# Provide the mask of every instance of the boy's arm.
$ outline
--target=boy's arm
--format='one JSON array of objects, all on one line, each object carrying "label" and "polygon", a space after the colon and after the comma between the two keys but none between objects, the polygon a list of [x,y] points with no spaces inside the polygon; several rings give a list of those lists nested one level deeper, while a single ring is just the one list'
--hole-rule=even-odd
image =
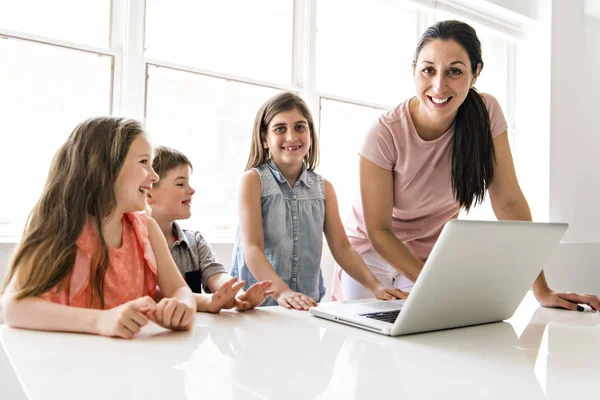
[{"label": "boy's arm", "polygon": [[215,255],[210,245],[197,230],[193,234],[198,257],[198,265],[193,267],[195,267],[201,272],[202,278],[202,285],[205,291],[214,293],[226,282],[231,279],[227,271],[222,264],[216,261]]}]

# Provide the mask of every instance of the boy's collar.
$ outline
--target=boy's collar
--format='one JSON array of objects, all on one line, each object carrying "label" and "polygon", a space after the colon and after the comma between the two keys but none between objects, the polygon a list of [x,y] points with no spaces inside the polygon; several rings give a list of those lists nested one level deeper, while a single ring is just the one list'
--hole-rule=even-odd
[{"label": "boy's collar", "polygon": [[173,232],[177,237],[177,239],[174,245],[179,244],[183,242],[189,249],[190,245],[189,242],[185,234],[182,229],[176,221],[174,221],[173,224]]}]

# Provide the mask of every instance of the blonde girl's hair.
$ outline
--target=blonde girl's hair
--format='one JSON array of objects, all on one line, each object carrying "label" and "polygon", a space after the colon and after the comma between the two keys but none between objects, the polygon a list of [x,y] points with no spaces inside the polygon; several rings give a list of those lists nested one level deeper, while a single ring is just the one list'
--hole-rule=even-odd
[{"label": "blonde girl's hair", "polygon": [[[77,241],[89,217],[99,237],[100,244],[92,260],[90,276],[92,291],[90,306],[94,303],[94,296],[99,296],[100,307],[104,309],[104,280],[108,265],[108,247],[103,232],[103,220],[115,210],[116,202],[114,187],[132,143],[139,136],[144,134],[143,128],[137,121],[116,117],[94,117],[80,123],[54,156],[43,192],[29,216],[23,236],[12,258],[4,287],[17,275],[21,284],[15,295],[16,299],[42,295],[56,287],[61,291],[72,271],[77,253]],[[22,271],[25,264],[29,266],[30,271]]]},{"label": "blonde girl's hair", "polygon": [[290,92],[283,92],[272,97],[263,104],[257,113],[254,124],[249,158],[245,170],[248,170],[262,165],[269,160],[269,150],[264,148],[263,144],[266,140],[267,129],[270,123],[277,114],[295,109],[299,111],[307,121],[309,126],[311,141],[311,146],[304,160],[308,170],[315,170],[319,162],[319,146],[312,115],[307,105],[301,97],[294,93]]}]

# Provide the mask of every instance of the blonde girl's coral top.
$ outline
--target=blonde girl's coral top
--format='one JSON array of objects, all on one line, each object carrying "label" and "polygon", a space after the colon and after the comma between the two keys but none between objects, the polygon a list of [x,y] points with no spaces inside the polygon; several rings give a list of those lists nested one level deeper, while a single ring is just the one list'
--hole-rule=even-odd
[{"label": "blonde girl's coral top", "polygon": [[[148,238],[147,220],[145,215],[133,212],[124,214],[122,219],[123,225],[122,246],[118,249],[109,248],[109,263],[104,282],[104,291],[105,309],[110,309],[130,301],[147,295],[154,298],[157,282],[157,270],[155,257]],[[52,302],[76,307],[89,308],[92,289],[91,273],[93,268],[92,261],[96,251],[100,244],[98,235],[91,221],[88,219],[77,242],[77,253],[73,269],[64,288],[58,293],[56,287],[40,297]],[[100,309],[100,300],[96,294],[91,308]]]}]

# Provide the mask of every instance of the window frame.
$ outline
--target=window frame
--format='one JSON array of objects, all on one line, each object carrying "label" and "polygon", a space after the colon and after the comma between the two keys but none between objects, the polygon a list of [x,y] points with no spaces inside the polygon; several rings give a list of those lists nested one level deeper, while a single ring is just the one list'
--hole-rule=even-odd
[{"label": "window frame", "polygon": [[[316,90],[316,48],[317,0],[293,0],[292,73],[291,85],[285,85],[173,63],[167,61],[148,58],[144,56],[146,0],[111,0],[109,48],[102,48],[20,32],[0,28],[0,39],[32,41],[45,45],[62,47],[74,51],[82,51],[112,58],[110,110],[113,115],[126,116],[146,122],[148,87],[148,71],[151,66],[171,69],[259,86],[297,92],[305,100],[312,111],[317,129],[320,136],[321,106],[322,99],[331,100],[384,110],[395,104],[379,104],[341,96]],[[509,133],[513,142],[518,139],[518,128],[515,124],[516,63],[518,42],[522,41],[526,21],[511,14],[498,14],[486,4],[465,3],[461,0],[405,0],[407,6],[417,9],[417,36],[434,22],[436,11],[450,12],[469,22],[473,22],[509,39],[507,58],[508,67],[506,116],[509,123]],[[10,226],[22,225],[22,221],[10,221],[0,220],[0,241],[16,239],[17,233]]]}]

